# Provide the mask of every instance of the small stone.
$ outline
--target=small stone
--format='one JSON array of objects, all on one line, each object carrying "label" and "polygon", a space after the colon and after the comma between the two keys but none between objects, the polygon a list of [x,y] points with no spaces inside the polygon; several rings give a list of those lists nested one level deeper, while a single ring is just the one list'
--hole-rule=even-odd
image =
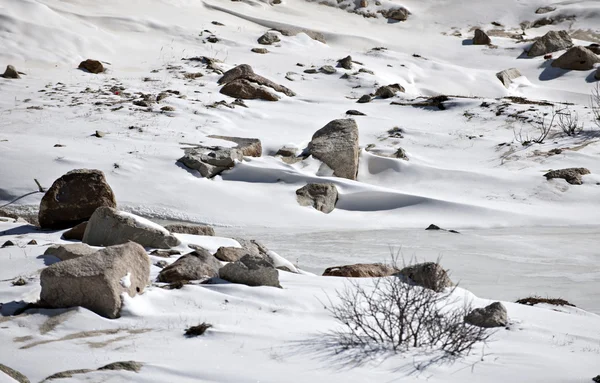
[{"label": "small stone", "polygon": [[268,49],[264,48],[252,48],[251,51],[255,53],[261,54],[265,54],[269,53]]},{"label": "small stone", "polygon": [[369,103],[371,100],[372,99],[370,95],[366,94],[365,94],[358,99],[357,103]]},{"label": "small stone", "polygon": [[2,248],[11,247],[16,245],[11,241],[9,240],[5,242],[4,243],[1,247]]},{"label": "small stone", "polygon": [[428,226],[425,230],[440,230],[442,229],[438,226],[434,224],[432,224]]},{"label": "small stone", "polygon": [[334,67],[329,65],[326,65],[319,68],[319,72],[330,75],[333,74],[335,74],[337,71]]},{"label": "small stone", "polygon": [[104,72],[105,70],[101,62],[97,60],[88,59],[84,61],[82,61],[79,65],[79,69],[85,70],[86,71],[90,73],[97,74]]},{"label": "small stone", "polygon": [[473,41],[473,45],[487,45],[491,44],[491,40],[489,36],[483,31],[480,29],[476,29],[474,35]]},{"label": "small stone", "polygon": [[360,116],[366,116],[366,114],[361,112],[357,110],[349,110],[345,112],[347,115]]},{"label": "small stone", "polygon": [[398,269],[384,264],[377,263],[373,264],[358,264],[341,266],[331,267],[328,268],[324,271],[323,276],[328,276],[352,278],[375,278],[391,276],[398,272]]},{"label": "small stone", "polygon": [[208,37],[207,37],[206,41],[208,41],[210,43],[215,43],[219,42],[219,40],[216,36],[212,35]]},{"label": "small stone", "polygon": [[314,74],[318,73],[318,70],[313,68],[308,69],[304,70],[304,73],[310,74]]},{"label": "small stone", "polygon": [[348,70],[351,70],[352,68],[352,57],[350,56],[345,57],[345,58],[338,60],[338,66]]},{"label": "small stone", "polygon": [[217,21],[212,21],[211,23],[214,25],[220,26],[224,26],[226,25],[222,23]]},{"label": "small stone", "polygon": [[302,206],[311,206],[320,211],[326,214],[331,213],[334,209],[338,199],[338,192],[336,186],[331,183],[324,183],[320,184],[316,183],[310,183],[296,191],[297,201]]},{"label": "small stone", "polygon": [[26,244],[28,245],[38,245],[37,241],[34,239],[33,239]]},{"label": "small stone", "polygon": [[172,249],[166,250],[155,249],[149,254],[151,255],[164,258],[168,258],[174,255],[180,255],[181,253],[180,251]]},{"label": "small stone", "polygon": [[95,137],[100,138],[104,137],[106,133],[105,132],[96,130],[94,134]]},{"label": "small stone", "polygon": [[27,284],[27,282],[24,278],[20,277],[19,278],[13,281],[12,280],[12,285],[15,286],[23,286]]},{"label": "small stone", "polygon": [[258,43],[264,45],[270,45],[277,42],[280,42],[279,36],[276,34],[272,32],[267,32],[257,39]]}]

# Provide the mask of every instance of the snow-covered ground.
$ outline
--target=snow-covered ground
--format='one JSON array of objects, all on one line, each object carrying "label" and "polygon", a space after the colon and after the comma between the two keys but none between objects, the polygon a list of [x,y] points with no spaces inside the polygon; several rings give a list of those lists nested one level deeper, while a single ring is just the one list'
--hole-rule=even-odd
[{"label": "snow-covered ground", "polygon": [[[103,170],[122,209],[158,221],[186,221],[216,225],[220,236],[253,236],[300,267],[319,274],[326,266],[386,260],[388,246],[401,247],[406,258],[441,259],[464,289],[457,292],[481,307],[490,301],[472,296],[510,301],[532,294],[565,298],[587,310],[521,306],[506,302],[511,322],[508,330],[500,330],[486,349],[454,365],[434,366],[416,373],[412,356],[397,356],[355,368],[332,366],[330,358],[294,346],[335,325],[320,302],[344,284],[344,280],[280,273],[283,290],[232,285],[192,286],[170,291],[154,288],[126,303],[124,317],[111,322],[80,308],[47,333],[39,329],[48,318],[48,312],[15,318],[0,317],[0,362],[23,372],[35,382],[65,369],[95,368],[116,360],[140,360],[147,364],[137,376],[100,372],[71,379],[102,381],[142,381],[271,382],[416,380],[498,382],[502,381],[587,382],[600,371],[600,317],[600,258],[598,248],[600,209],[600,128],[593,124],[588,99],[594,84],[592,71],[556,72],[544,58],[522,58],[522,51],[532,43],[491,35],[495,48],[470,45],[474,27],[522,34],[520,23],[548,16],[573,16],[561,23],[525,30],[525,40],[559,29],[569,30],[578,46],[600,41],[600,4],[596,1],[569,1],[552,4],[542,1],[405,0],[381,2],[406,6],[412,13],[406,22],[395,23],[304,0],[284,0],[276,6],[265,0],[143,0],[121,1],[0,0],[0,73],[8,63],[25,73],[19,81],[0,78],[0,206],[37,189],[34,178],[46,187],[69,170],[83,167]],[[320,175],[320,162],[311,158],[291,165],[272,155],[282,146],[306,147],[314,132],[352,108],[367,115],[355,117],[359,128],[361,152],[357,182]],[[43,244],[59,241],[60,233],[44,233],[0,223],[0,244],[10,238],[22,245],[34,237],[41,245],[0,249],[0,301],[35,301],[39,294],[37,271],[44,266]],[[264,156],[249,158],[214,179],[203,179],[176,164],[185,147],[200,143],[231,145],[206,136],[214,134],[261,139]],[[232,99],[219,93],[218,75],[197,61],[181,60],[201,56],[216,59],[223,70],[249,63],[255,72],[289,88],[298,95],[275,102],[246,101],[247,108],[208,105]],[[535,134],[534,126],[520,118],[552,111],[547,105],[512,103],[507,96],[571,104],[585,126],[583,133],[573,138],[556,131],[542,144],[523,146],[515,140],[515,133]],[[335,211],[327,215],[296,203],[295,190],[315,180],[335,183],[341,195]],[[322,33],[326,44],[303,34],[284,36],[264,54],[252,53],[257,38],[269,29],[294,27]],[[542,177],[547,170],[581,166],[591,170],[580,186]],[[407,90],[393,99],[356,104],[358,97],[395,82]],[[389,104],[440,94],[452,95],[444,110]],[[132,105],[130,93],[156,94],[168,90],[177,91],[150,109]],[[360,63],[331,75],[303,73],[307,68],[333,65],[347,54]],[[183,339],[183,328],[206,320],[215,326],[204,338]],[[497,71],[515,67],[525,76],[507,90],[496,77]],[[104,61],[107,71],[96,76],[76,69],[80,61],[88,58]],[[34,212],[42,195],[37,193],[18,200],[11,208]],[[410,161],[378,156],[366,147],[388,154],[402,146]],[[115,333],[80,338],[72,336],[86,331],[115,329]],[[432,222],[462,234],[423,231]],[[10,281],[19,276],[34,278],[27,286],[13,287]],[[549,4],[558,9],[540,16],[534,10]],[[199,72],[204,75],[191,81],[184,74]],[[25,347],[39,341],[64,339],[60,341]],[[374,72],[353,74],[363,67]],[[396,127],[402,137],[387,133]],[[219,42],[206,41],[213,34]]]}]

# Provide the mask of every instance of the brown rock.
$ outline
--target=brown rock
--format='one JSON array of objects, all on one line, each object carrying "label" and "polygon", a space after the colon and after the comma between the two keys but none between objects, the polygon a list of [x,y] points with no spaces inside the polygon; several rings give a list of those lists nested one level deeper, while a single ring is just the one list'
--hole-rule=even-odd
[{"label": "brown rock", "polygon": [[543,175],[548,180],[557,178],[566,180],[569,184],[576,185],[582,185],[582,175],[590,174],[589,170],[585,168],[565,168],[567,169],[553,170]]},{"label": "brown rock", "polygon": [[98,74],[104,72],[104,68],[101,62],[97,60],[88,59],[84,61],[82,61],[79,65],[79,69],[82,69],[94,74]]},{"label": "brown rock", "polygon": [[276,95],[258,85],[245,79],[239,79],[228,83],[220,89],[220,93],[234,98],[247,99],[251,100],[256,99],[261,99],[267,101],[278,101],[279,97]]},{"label": "brown rock", "polygon": [[600,57],[599,57],[591,51],[584,47],[577,46],[570,49],[557,59],[552,62],[552,67],[556,67],[567,70],[590,70],[594,68],[594,64],[600,63]]},{"label": "brown rock", "polygon": [[221,261],[228,262],[233,262],[237,261],[246,254],[249,252],[244,248],[228,247],[220,247],[214,255],[214,257]]},{"label": "brown rock", "polygon": [[428,262],[409,266],[408,266],[399,271],[399,275],[407,278],[415,284],[435,291],[439,292],[453,285],[446,271],[439,264],[432,262]]},{"label": "brown rock", "polygon": [[18,72],[13,65],[8,65],[4,73],[1,77],[9,79],[19,79],[21,78]]},{"label": "brown rock", "polygon": [[491,40],[489,36],[483,31],[480,29],[476,29],[474,35],[473,41],[473,45],[487,45],[491,44]]},{"label": "brown rock", "polygon": [[215,234],[214,230],[212,227],[205,225],[194,225],[174,224],[164,226],[169,232],[174,233],[187,234],[207,236],[214,236]]},{"label": "brown rock", "polygon": [[198,280],[206,278],[210,278],[218,276],[218,271],[221,265],[217,259],[206,250],[197,250],[180,258],[172,264],[163,268],[158,276],[158,281],[168,283],[183,281]]},{"label": "brown rock", "polygon": [[87,221],[85,221],[68,230],[63,233],[62,238],[66,240],[75,240],[82,241],[85,230],[87,226]]},{"label": "brown rock", "polygon": [[384,264],[377,263],[373,264],[360,264],[332,267],[328,268],[324,271],[323,276],[331,276],[353,278],[369,278],[384,277],[392,275],[398,272],[398,269]]}]

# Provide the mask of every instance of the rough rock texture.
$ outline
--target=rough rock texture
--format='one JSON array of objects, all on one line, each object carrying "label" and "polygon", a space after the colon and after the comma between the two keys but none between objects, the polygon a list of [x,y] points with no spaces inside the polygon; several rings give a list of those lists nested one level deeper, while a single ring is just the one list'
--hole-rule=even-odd
[{"label": "rough rock texture", "polygon": [[549,6],[542,6],[544,7],[540,7],[534,12],[537,14],[543,14],[555,11],[556,9],[555,7]]},{"label": "rough rock texture", "polygon": [[250,50],[254,53],[261,54],[265,54],[269,53],[268,49],[264,48],[253,48]]},{"label": "rough rock texture", "polygon": [[329,65],[326,65],[319,68],[319,72],[330,75],[333,74],[337,73],[337,71],[333,66]]},{"label": "rough rock texture", "polygon": [[101,73],[105,70],[101,62],[97,60],[87,59],[87,60],[83,61],[79,64],[79,68],[95,74]]},{"label": "rough rock texture", "polygon": [[15,370],[5,365],[0,363],[0,372],[1,372],[7,375],[11,378],[20,383],[30,383],[30,380],[24,375],[18,371]]},{"label": "rough rock texture", "polygon": [[372,99],[370,95],[366,94],[365,94],[358,99],[357,103],[369,103],[371,100]]},{"label": "rough rock texture", "polygon": [[350,70],[352,69],[352,57],[350,56],[345,57],[345,58],[338,60],[338,66],[345,69]]},{"label": "rough rock texture", "polygon": [[295,36],[300,33],[304,33],[311,38],[324,44],[327,44],[324,36],[322,33],[315,31],[301,28],[292,26],[286,26],[284,27],[273,28],[273,30],[280,32],[284,36]]},{"label": "rough rock texture", "polygon": [[82,241],[85,230],[87,226],[87,221],[85,221],[81,223],[66,231],[62,234],[62,238],[66,240],[75,240]]},{"label": "rough rock texture", "polygon": [[512,83],[514,79],[521,77],[523,75],[515,68],[511,68],[497,73],[496,76],[503,84],[506,88],[509,88],[510,84]]},{"label": "rough rock texture", "polygon": [[472,325],[485,328],[502,327],[506,326],[508,324],[507,311],[504,305],[499,302],[495,302],[484,308],[473,309],[465,318],[465,322]]},{"label": "rough rock texture", "polygon": [[165,226],[165,229],[172,233],[189,234],[195,235],[210,236],[215,236],[214,230],[211,226],[203,225],[194,225],[174,224]]},{"label": "rough rock texture", "polygon": [[553,170],[543,175],[548,180],[558,178],[566,180],[569,184],[576,185],[582,185],[582,175],[590,174],[589,170],[585,168],[565,168],[567,169]]},{"label": "rough rock texture", "polygon": [[226,85],[237,80],[246,80],[261,89],[258,85],[266,86],[278,92],[283,93],[288,96],[291,97],[295,96],[295,93],[287,87],[277,84],[272,81],[254,73],[253,69],[248,64],[244,64],[237,66],[226,72],[223,75],[218,81],[219,84]]},{"label": "rough rock texture", "polygon": [[195,149],[187,151],[185,155],[177,161],[191,169],[198,170],[203,177],[211,178],[234,166],[236,160],[240,162],[243,158],[242,153],[235,148],[225,148],[219,147],[214,150],[207,151],[206,149]]},{"label": "rough rock texture", "polygon": [[103,173],[99,170],[79,169],[67,173],[55,181],[42,198],[38,215],[40,227],[51,229],[61,229],[71,227],[89,219],[96,209],[103,206],[115,208],[117,206],[114,193],[108,184]]},{"label": "rough rock texture", "polygon": [[398,273],[398,269],[384,264],[376,263],[374,264],[360,264],[332,267],[328,268],[324,271],[323,276],[331,276],[353,278],[372,278],[389,276]]},{"label": "rough rock texture", "polygon": [[529,50],[527,54],[531,57],[535,57],[562,50],[572,47],[573,43],[567,31],[550,31],[536,41]]},{"label": "rough rock texture", "polygon": [[84,235],[83,242],[93,246],[109,246],[122,244],[131,241],[146,247],[167,249],[179,245],[180,241],[165,229],[147,225],[137,220],[135,216],[126,213],[120,212],[115,209],[106,207],[102,207],[97,209],[88,222]]},{"label": "rough rock texture", "polygon": [[228,262],[233,262],[237,261],[249,252],[245,248],[228,247],[220,247],[214,255],[215,258],[221,261]]},{"label": "rough rock texture", "polygon": [[598,55],[600,55],[600,44],[596,43],[589,44],[591,45],[586,46],[587,49]]},{"label": "rough rock texture", "polygon": [[203,250],[197,250],[180,258],[172,264],[163,268],[158,276],[158,281],[168,283],[183,281],[197,280],[215,277],[218,275],[218,271],[221,266],[220,262],[211,254],[207,251],[202,249]]},{"label": "rough rock texture", "polygon": [[302,206],[311,206],[320,211],[327,214],[332,212],[338,199],[338,192],[336,186],[331,183],[324,183],[318,184],[314,183],[310,183],[301,188],[296,191],[297,201]]},{"label": "rough rock texture", "polygon": [[333,170],[335,176],[355,180],[358,172],[359,145],[358,140],[358,127],[356,123],[353,119],[338,119],[330,122],[324,127],[316,132],[308,146],[308,152],[315,158],[319,159]]},{"label": "rough rock texture", "polygon": [[398,84],[390,84],[392,85],[383,86],[377,89],[374,95],[383,99],[387,99],[393,97],[399,92],[403,93],[405,92],[405,88]]},{"label": "rough rock texture", "polygon": [[219,277],[233,283],[244,284],[250,286],[267,286],[280,287],[278,276],[278,272],[273,265],[262,257],[253,255],[247,254],[235,262],[227,264],[219,270]]},{"label": "rough rock texture", "polygon": [[246,79],[238,79],[228,83],[220,89],[220,93],[235,98],[250,100],[259,99],[267,101],[277,101],[281,98],[273,93],[257,84]]},{"label": "rough rock texture", "polygon": [[261,36],[257,40],[259,44],[266,45],[270,45],[277,42],[280,42],[279,36],[276,34],[272,32],[267,32]]},{"label": "rough rock texture", "polygon": [[235,149],[239,150],[243,156],[256,157],[262,157],[262,145],[260,139],[250,138],[246,138],[236,137],[217,135],[209,135],[210,138],[220,139],[236,143],[237,145]]},{"label": "rough rock texture", "polygon": [[383,17],[394,20],[399,21],[405,21],[407,20],[410,13],[406,8],[395,8],[393,9],[381,10],[380,13],[381,13]]},{"label": "rough rock texture", "polygon": [[21,78],[18,72],[14,66],[10,65],[9,64],[6,68],[5,72],[1,75],[1,77],[9,79],[19,79]]},{"label": "rough rock texture", "polygon": [[447,287],[451,287],[453,284],[446,272],[439,264],[430,262],[408,266],[400,270],[398,274],[409,279],[411,281],[417,285],[439,292]]},{"label": "rough rock texture", "polygon": [[51,307],[60,308],[79,306],[86,308],[102,316],[109,318],[115,318],[119,316],[122,303],[121,293],[126,293],[132,297],[143,291],[149,280],[150,261],[144,249],[140,245],[130,242],[122,245],[108,247],[93,254],[53,264],[42,271],[41,276],[41,302]]},{"label": "rough rock texture", "polygon": [[491,40],[489,36],[482,30],[480,29],[476,29],[474,33],[474,37],[472,41],[474,46],[475,45],[487,45],[491,44]]},{"label": "rough rock texture", "polygon": [[599,57],[591,51],[584,47],[577,46],[570,49],[557,59],[552,62],[552,66],[567,70],[590,70],[594,68],[594,64],[600,63],[600,57]]},{"label": "rough rock texture", "polygon": [[44,255],[49,255],[58,258],[63,261],[93,254],[100,250],[90,247],[89,245],[82,243],[75,243],[73,244],[59,244],[48,247],[44,253]]}]

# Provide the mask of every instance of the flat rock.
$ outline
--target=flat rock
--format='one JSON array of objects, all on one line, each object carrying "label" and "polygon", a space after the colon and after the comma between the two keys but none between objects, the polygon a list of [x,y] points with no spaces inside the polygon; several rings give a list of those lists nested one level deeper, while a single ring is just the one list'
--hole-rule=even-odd
[{"label": "flat rock", "polygon": [[228,83],[221,88],[220,93],[235,98],[250,100],[259,99],[267,101],[277,101],[281,98],[257,84],[246,79],[238,79]]},{"label": "flat rock", "polygon": [[73,244],[58,244],[48,247],[44,253],[44,255],[48,255],[53,256],[63,261],[90,255],[100,250],[83,243],[75,243]]},{"label": "flat rock", "polygon": [[200,249],[183,256],[170,265],[163,268],[157,277],[159,282],[171,283],[183,281],[198,280],[216,277],[221,266],[220,262],[211,254],[207,250]]},{"label": "flat rock", "polygon": [[249,252],[245,248],[228,247],[220,247],[214,255],[214,257],[221,261],[226,262],[233,262],[237,261]]},{"label": "flat rock", "polygon": [[332,212],[338,199],[338,192],[336,186],[332,183],[310,183],[301,188],[296,191],[297,201],[302,206],[311,206],[320,211],[327,214]]},{"label": "flat rock", "polygon": [[165,229],[172,233],[187,234],[206,236],[215,236],[214,230],[211,226],[205,225],[198,225],[176,224],[172,224],[164,226]]},{"label": "flat rock", "polygon": [[273,89],[274,91],[282,93],[290,97],[295,96],[295,93],[290,89],[284,86],[278,84],[266,78],[255,73],[249,65],[245,64],[241,64],[224,73],[222,77],[218,81],[219,84],[224,85],[234,82],[237,80],[246,80],[256,86],[264,86]]},{"label": "flat rock", "polygon": [[209,135],[210,138],[220,139],[236,143],[237,144],[236,149],[241,152],[242,156],[257,157],[262,157],[262,145],[260,140],[255,138],[247,138],[227,136],[217,135]]},{"label": "flat rock", "polygon": [[514,79],[521,77],[523,75],[515,68],[511,68],[497,73],[496,76],[503,84],[506,88],[510,88],[509,87],[512,83]]},{"label": "flat rock", "polygon": [[355,180],[358,172],[359,145],[358,140],[358,127],[356,123],[353,119],[338,119],[330,122],[324,127],[316,132],[308,146],[308,151],[313,157],[322,161],[333,170],[335,176]]},{"label": "flat rock", "polygon": [[359,264],[340,266],[332,267],[328,268],[324,271],[323,276],[331,276],[353,278],[373,278],[390,276],[397,273],[399,269],[380,263],[376,263],[372,264]]},{"label": "flat rock", "polygon": [[227,281],[234,283],[242,284],[250,286],[264,286],[281,287],[279,282],[277,269],[269,262],[262,257],[253,255],[247,254],[235,262],[223,266],[219,271],[219,277]]}]

